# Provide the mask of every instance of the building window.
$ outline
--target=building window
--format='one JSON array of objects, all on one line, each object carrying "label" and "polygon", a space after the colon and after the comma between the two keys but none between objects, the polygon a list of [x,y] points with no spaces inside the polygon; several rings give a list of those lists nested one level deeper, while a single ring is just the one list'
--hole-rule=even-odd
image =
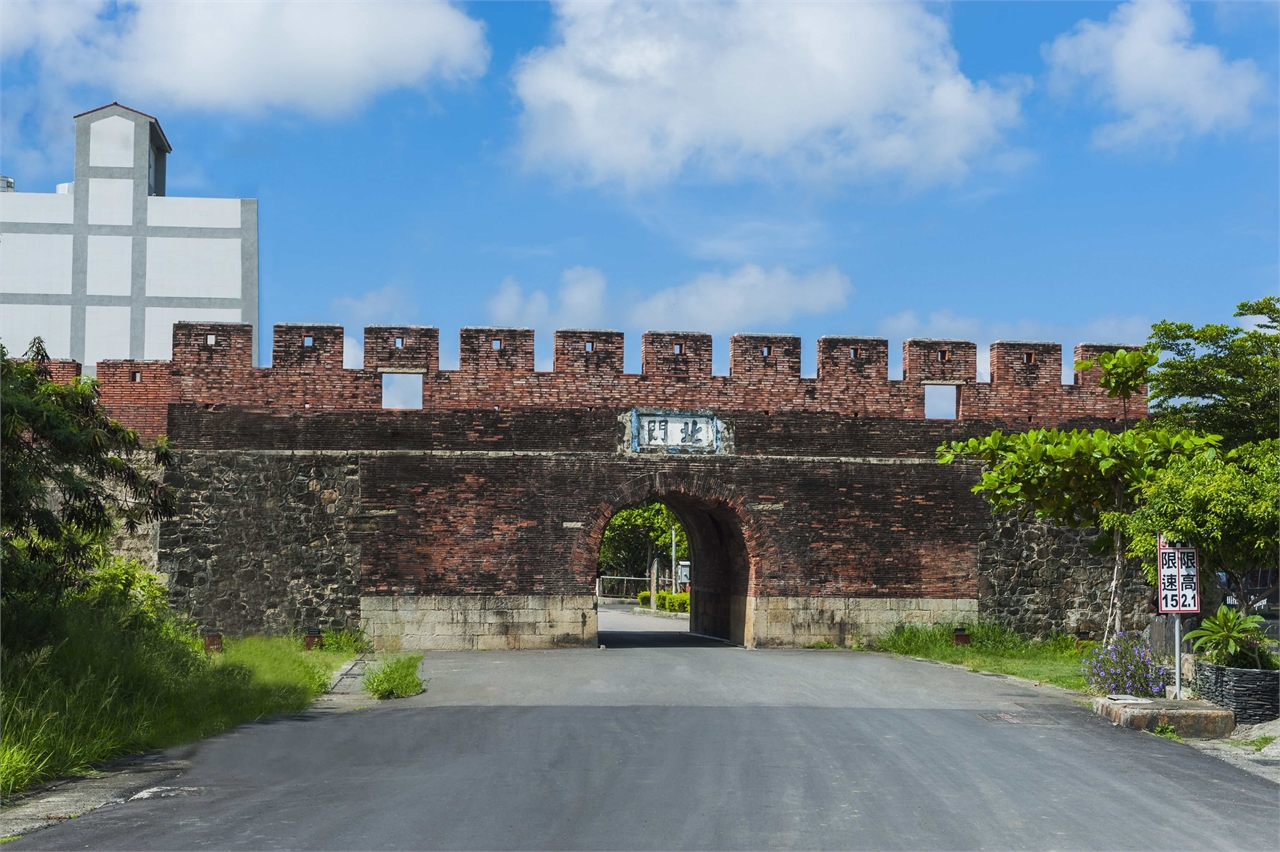
[{"label": "building window", "polygon": [[858,360],[862,357],[862,353],[861,349],[857,347],[850,348],[850,358],[853,360]]},{"label": "building window", "polygon": [[1035,353],[1031,351],[1023,352],[1023,363],[1027,365],[1033,364],[1036,362]]},{"label": "building window", "polygon": [[217,340],[216,335],[210,334],[206,336],[206,344],[209,346],[214,346]]},{"label": "building window", "polygon": [[762,357],[771,357],[771,346],[762,346]]},{"label": "building window", "polygon": [[494,351],[502,350],[502,343],[501,339],[493,339],[491,344]]},{"label": "building window", "polygon": [[131,373],[131,382],[138,383],[142,382],[142,375],[140,371],[135,371]]},{"label": "building window", "polygon": [[680,355],[684,354],[684,344],[680,343],[675,343],[673,349],[674,354]]},{"label": "building window", "polygon": [[950,354],[949,350],[937,350],[937,362],[946,362],[950,360]]},{"label": "building window", "polygon": [[303,347],[312,347],[314,342],[313,336],[303,336]]},{"label": "building window", "polygon": [[402,337],[396,337],[395,340],[395,348],[403,348],[404,341]]},{"label": "building window", "polygon": [[594,351],[594,341],[586,341],[584,345],[585,349],[585,352],[590,353]]}]

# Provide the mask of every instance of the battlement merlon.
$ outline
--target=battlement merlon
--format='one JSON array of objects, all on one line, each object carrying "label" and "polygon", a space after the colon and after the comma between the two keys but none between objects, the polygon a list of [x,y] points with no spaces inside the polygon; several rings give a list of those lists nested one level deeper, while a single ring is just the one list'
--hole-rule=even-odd
[{"label": "battlement merlon", "polygon": [[[380,410],[383,404],[383,373],[422,374],[424,409],[510,408],[667,407],[729,411],[828,411],[852,417],[923,419],[925,385],[955,385],[958,419],[1055,426],[1114,423],[1146,415],[1145,389],[1125,406],[1097,386],[1098,368],[1076,374],[1074,384],[1061,384],[1061,345],[1046,341],[999,341],[990,346],[991,381],[976,381],[977,345],[963,340],[911,339],[903,342],[903,380],[888,378],[888,340],[876,337],[828,336],[818,339],[818,377],[800,377],[801,340],[793,335],[741,334],[730,337],[730,375],[712,375],[712,337],[704,333],[651,331],[641,337],[641,374],[623,372],[624,335],[617,331],[576,329],[556,332],[553,371],[535,372],[533,330],[474,326],[460,331],[460,362],[457,370],[439,370],[439,329],[419,326],[370,326],[364,330],[364,369],[343,369],[344,330],[333,324],[284,324],[275,326],[272,368],[252,368],[252,328],[247,324],[175,323],[172,362],[104,361],[98,376],[105,408],[149,434],[162,432],[169,403],[216,404],[273,411]],[[1078,360],[1122,347],[1115,344],[1081,344],[1074,349]]]}]

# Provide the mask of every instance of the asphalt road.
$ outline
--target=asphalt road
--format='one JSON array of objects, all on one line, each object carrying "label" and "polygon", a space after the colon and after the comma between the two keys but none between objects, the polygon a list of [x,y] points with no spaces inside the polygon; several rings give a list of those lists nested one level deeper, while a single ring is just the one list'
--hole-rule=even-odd
[{"label": "asphalt road", "polygon": [[199,745],[191,770],[152,797],[102,808],[14,843],[8,849],[912,849],[1270,849],[1280,834],[1280,787],[1186,746],[1111,726],[1058,690],[885,655],[834,651],[749,651],[681,634],[684,623],[606,612],[601,627],[642,626],[644,633],[602,633],[606,650],[431,654],[424,660],[425,695],[354,712],[308,715],[248,725]]}]

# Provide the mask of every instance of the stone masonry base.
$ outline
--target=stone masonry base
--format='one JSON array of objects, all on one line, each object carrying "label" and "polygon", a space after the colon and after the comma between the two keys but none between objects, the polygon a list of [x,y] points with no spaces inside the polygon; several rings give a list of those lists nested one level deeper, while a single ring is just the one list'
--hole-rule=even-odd
[{"label": "stone masonry base", "polygon": [[[463,650],[536,649],[596,646],[598,621],[593,596],[504,595],[472,596],[361,596],[361,620],[365,631],[379,650]],[[734,638],[748,637],[746,644],[757,647],[805,647],[821,641],[842,646],[889,631],[901,623],[935,624],[968,621],[977,617],[977,603],[975,599],[778,597],[745,599],[745,618]]]},{"label": "stone masonry base", "polygon": [[818,642],[827,642],[839,646],[848,646],[856,638],[869,638],[891,630],[900,623],[928,624],[973,621],[978,615],[977,599],[773,597],[754,599],[753,629],[756,647],[805,647]]},{"label": "stone masonry base", "polygon": [[593,596],[515,595],[460,595],[456,596],[361,596],[361,624],[377,650],[494,650],[541,649],[563,647],[595,647],[597,643],[597,618]]}]

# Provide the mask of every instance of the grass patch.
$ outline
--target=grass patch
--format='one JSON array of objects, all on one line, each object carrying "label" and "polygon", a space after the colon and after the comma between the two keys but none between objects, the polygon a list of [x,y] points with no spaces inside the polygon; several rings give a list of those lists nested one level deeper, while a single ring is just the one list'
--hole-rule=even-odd
[{"label": "grass patch", "polygon": [[[1059,635],[1044,641],[1028,641],[1007,628],[990,622],[980,621],[961,625],[944,624],[930,625],[902,625],[877,639],[875,645],[878,649],[909,656],[937,660],[964,666],[971,670],[1011,675],[1083,691],[1087,685],[1081,670],[1081,663],[1088,643],[1078,644],[1074,637]],[[971,645],[954,645],[953,632],[957,626],[964,626],[970,635]]]},{"label": "grass patch", "polygon": [[1251,748],[1256,751],[1260,751],[1272,742],[1276,740],[1277,736],[1261,736],[1245,740],[1227,740],[1232,745],[1247,748]]},{"label": "grass patch", "polygon": [[1155,736],[1178,742],[1184,742],[1183,738],[1177,733],[1176,729],[1173,725],[1166,723],[1157,725],[1153,733]]},{"label": "grass patch", "polygon": [[422,654],[416,653],[387,658],[371,667],[363,676],[363,686],[369,694],[378,699],[401,698],[419,694],[425,690],[418,674],[418,667],[423,658]]},{"label": "grass patch", "polygon": [[207,655],[193,631],[169,615],[141,612],[127,602],[72,600],[62,608],[56,642],[34,650],[3,654],[0,688],[4,726],[0,747],[0,796],[7,797],[44,780],[89,772],[94,764],[115,757],[211,736],[243,722],[274,714],[300,711],[326,689],[334,669],[352,655],[346,649],[304,652],[301,637],[227,639],[223,655]]}]

